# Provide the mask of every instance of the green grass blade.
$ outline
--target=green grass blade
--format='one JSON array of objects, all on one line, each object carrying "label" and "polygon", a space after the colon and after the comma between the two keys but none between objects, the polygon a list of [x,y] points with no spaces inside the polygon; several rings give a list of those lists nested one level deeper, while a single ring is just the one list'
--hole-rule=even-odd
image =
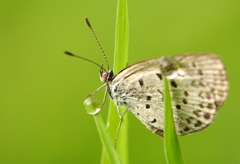
[{"label": "green grass blade", "polygon": [[101,140],[105,150],[106,150],[106,153],[108,157],[109,162],[113,164],[121,164],[121,162],[115,149],[114,148],[114,147],[109,135],[108,134],[106,127],[103,121],[101,116],[99,115],[101,114],[96,114],[98,115],[94,115],[94,119],[98,129],[98,131],[100,135]]},{"label": "green grass blade", "polygon": [[[108,134],[107,129],[102,119],[102,118],[99,113],[98,113],[100,108],[100,104],[97,99],[96,99],[93,97],[88,97],[84,102],[84,107],[87,113],[88,113],[94,116],[94,119],[99,133],[101,142],[102,142],[103,146],[106,151],[106,156],[109,162],[112,163],[121,164],[121,162],[117,153],[115,149],[114,148],[113,144],[109,135]],[[97,112],[98,114],[96,114]]]},{"label": "green grass blade", "polygon": [[[114,72],[118,72],[120,71],[127,66],[128,60],[128,56],[129,36],[129,26],[128,15],[127,0],[119,0],[118,3],[117,15],[116,24],[116,30],[115,37],[116,35],[115,43],[114,64]],[[117,146],[117,150],[121,158],[123,163],[126,164],[128,163],[128,116],[126,113],[123,118],[123,123],[122,123],[120,132],[118,137]],[[123,113],[125,109],[125,108],[121,110],[121,113]]]},{"label": "green grass blade", "polygon": [[[128,59],[128,55],[129,35],[128,12],[127,5],[127,0],[118,0],[118,2],[116,20],[115,44],[114,60],[113,69],[114,73],[118,73],[121,70],[126,67]],[[122,124],[118,138],[117,145],[117,150],[122,162],[125,164],[129,163],[128,162],[128,146],[127,121],[127,114],[125,114],[123,120],[124,120]],[[119,116],[118,116],[116,107],[113,102],[110,102],[108,116],[107,122],[107,126],[108,132],[112,141],[114,141],[114,140],[116,133],[117,128],[120,120]],[[101,163],[104,164],[110,163],[109,162],[106,157],[106,150],[103,150],[102,158]],[[121,113],[123,112],[121,109]]]},{"label": "green grass blade", "polygon": [[116,24],[115,43],[114,63],[114,71],[117,72],[121,71],[122,69],[126,67],[128,60],[128,55],[129,37],[129,28],[128,15],[127,4],[127,0],[119,0],[118,2],[117,17]]},{"label": "green grass blade", "polygon": [[185,164],[185,163],[178,139],[176,132],[174,123],[171,99],[168,83],[168,81],[165,76],[164,79],[164,141],[165,153],[167,161],[168,164]]}]

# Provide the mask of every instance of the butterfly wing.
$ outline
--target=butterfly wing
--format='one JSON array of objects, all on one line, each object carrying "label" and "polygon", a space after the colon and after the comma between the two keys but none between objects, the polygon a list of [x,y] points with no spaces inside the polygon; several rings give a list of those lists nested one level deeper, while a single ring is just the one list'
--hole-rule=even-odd
[{"label": "butterfly wing", "polygon": [[183,135],[193,133],[202,130],[208,126],[212,123],[216,115],[216,111],[221,107],[223,103],[226,98],[228,89],[228,84],[226,72],[223,64],[220,58],[215,55],[211,54],[190,54],[186,55],[176,55],[172,57],[177,60],[181,70],[185,74],[179,75],[175,78],[169,81],[170,89],[171,91],[172,105],[174,113],[175,124],[178,135]]},{"label": "butterfly wing", "polygon": [[[215,117],[217,109],[219,109],[222,105],[227,96],[228,84],[226,73],[223,63],[216,55],[210,54],[190,54],[186,55],[176,55],[172,57],[177,61],[183,74],[180,74],[173,79],[169,80],[170,89],[172,101],[172,106],[174,113],[174,118],[177,134],[182,135],[193,133],[202,130],[212,123]],[[164,125],[163,118],[163,89],[162,74],[159,67],[159,62],[162,58],[154,58],[134,64],[124,69],[116,75],[108,85],[108,92],[113,100],[118,105],[125,105],[148,129],[162,137]]]},{"label": "butterfly wing", "polygon": [[118,105],[124,105],[149,129],[160,136],[163,136],[163,92],[162,77],[161,72],[159,68],[159,58],[154,58],[156,59],[151,59],[140,62],[132,65],[126,68],[117,74],[109,85],[108,84],[109,89],[109,93],[113,100]]}]

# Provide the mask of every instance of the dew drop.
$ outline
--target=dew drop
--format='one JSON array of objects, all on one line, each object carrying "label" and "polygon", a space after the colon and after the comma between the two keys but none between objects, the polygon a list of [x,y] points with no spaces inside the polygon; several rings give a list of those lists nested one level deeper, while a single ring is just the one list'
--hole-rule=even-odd
[{"label": "dew drop", "polygon": [[93,115],[95,115],[100,112],[100,104],[98,100],[96,98],[92,97],[88,97],[84,102],[84,107],[87,113]]}]

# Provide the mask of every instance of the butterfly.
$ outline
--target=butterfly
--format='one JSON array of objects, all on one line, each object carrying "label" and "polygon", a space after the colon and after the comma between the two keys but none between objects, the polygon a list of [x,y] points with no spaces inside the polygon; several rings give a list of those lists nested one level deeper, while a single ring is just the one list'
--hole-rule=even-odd
[{"label": "butterfly", "polygon": [[[185,135],[200,131],[209,126],[214,121],[218,109],[223,105],[228,93],[228,83],[226,70],[224,65],[220,58],[216,55],[208,53],[194,54],[184,54],[174,55],[170,57],[160,57],[146,60],[136,63],[125,68],[118,73],[114,75],[113,71],[109,69],[109,66],[104,52],[87,18],[85,19],[99,45],[102,51],[108,66],[108,70],[106,70],[100,65],[90,60],[73,54],[69,52],[65,52],[66,54],[80,58],[91,62],[100,67],[100,80],[105,83],[90,96],[94,94],[100,89],[105,86],[107,87],[107,93],[117,106],[125,106],[129,110],[150,130],[163,138],[164,130],[164,115],[163,104],[164,100],[163,83],[163,76],[167,77],[170,88],[170,94],[172,101],[172,106],[175,126],[177,135]],[[104,95],[104,103],[106,97]]]},{"label": "butterfly", "polygon": [[227,96],[228,86],[227,74],[224,66],[220,58],[213,54],[182,54],[169,57],[163,57],[146,60],[134,64],[127,67],[115,75],[111,70],[100,74],[102,81],[106,83],[108,93],[117,106],[125,106],[150,130],[160,136],[163,137],[164,121],[163,103],[164,99],[163,90],[163,77],[164,75],[168,77],[172,102],[172,106],[176,131],[178,135],[185,135],[203,130],[211,124],[215,118],[217,110],[222,106]]}]

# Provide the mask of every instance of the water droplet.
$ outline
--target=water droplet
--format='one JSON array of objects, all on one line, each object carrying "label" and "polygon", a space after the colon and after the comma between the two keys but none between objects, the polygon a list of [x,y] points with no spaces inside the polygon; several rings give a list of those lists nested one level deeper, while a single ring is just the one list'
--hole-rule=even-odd
[{"label": "water droplet", "polygon": [[101,110],[99,101],[95,98],[93,97],[88,97],[84,102],[84,107],[87,113],[92,115],[96,115]]}]

